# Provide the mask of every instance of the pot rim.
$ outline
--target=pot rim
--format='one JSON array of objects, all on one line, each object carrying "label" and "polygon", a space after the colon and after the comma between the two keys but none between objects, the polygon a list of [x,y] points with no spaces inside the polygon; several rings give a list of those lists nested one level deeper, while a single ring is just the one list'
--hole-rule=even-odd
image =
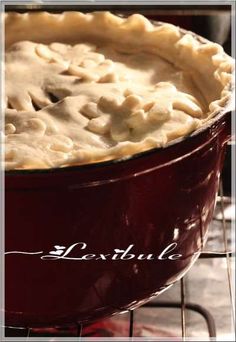
[{"label": "pot rim", "polygon": [[[182,142],[189,140],[198,135],[206,131],[211,129],[212,126],[225,116],[231,113],[232,109],[232,103],[234,87],[235,86],[229,85],[229,90],[231,90],[231,94],[224,106],[220,109],[219,109],[217,114],[216,114],[199,128],[188,135],[175,139],[169,142],[163,147],[156,147],[130,155],[125,156],[120,158],[79,165],[75,165],[59,167],[40,169],[22,169],[4,170],[6,176],[20,175],[37,174],[41,174],[45,175],[53,173],[73,171],[79,171],[95,169],[95,170],[101,167],[114,165],[123,163],[139,159],[146,156],[152,155],[160,151],[167,150],[176,145]],[[187,33],[192,35],[200,41],[200,42],[205,43],[210,42],[206,38],[202,37],[191,31],[180,28],[181,33],[185,34]],[[154,25],[159,26],[165,23],[161,21],[150,20]],[[115,14],[119,16],[124,17],[126,16],[123,14]]]}]

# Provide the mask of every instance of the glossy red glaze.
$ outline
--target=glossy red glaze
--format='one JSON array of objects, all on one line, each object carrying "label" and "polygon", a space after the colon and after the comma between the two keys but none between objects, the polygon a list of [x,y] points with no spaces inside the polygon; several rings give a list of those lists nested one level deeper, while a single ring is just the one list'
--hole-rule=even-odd
[{"label": "glossy red glaze", "polygon": [[197,257],[206,237],[207,228],[212,217],[224,154],[225,143],[229,137],[230,113],[219,116],[211,126],[194,136],[189,137],[167,148],[147,152],[125,161],[100,163],[101,164],[37,172],[6,172],[6,251],[42,251],[45,256],[56,245],[68,247],[77,242],[84,242],[88,245],[84,251],[76,247],[69,256],[78,257],[88,253],[97,254],[114,254],[114,248],[126,249],[130,244],[134,245],[132,251],[135,255],[152,253],[156,256],[171,243],[177,242],[177,248],[166,256],[178,253],[183,255],[180,260],[133,260],[42,260],[40,255],[10,254],[5,255],[6,275],[6,324],[14,326],[33,326],[63,324],[76,321],[87,322],[140,305],[178,280],[191,266]]}]

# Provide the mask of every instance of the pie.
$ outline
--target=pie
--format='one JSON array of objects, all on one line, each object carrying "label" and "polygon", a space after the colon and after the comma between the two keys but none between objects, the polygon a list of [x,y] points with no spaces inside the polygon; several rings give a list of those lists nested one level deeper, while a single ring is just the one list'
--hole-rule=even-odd
[{"label": "pie", "polygon": [[184,32],[179,28],[170,24],[153,24],[142,15],[134,14],[127,18],[117,16],[108,12],[97,12],[85,14],[78,12],[67,12],[60,14],[52,14],[45,12],[19,14],[15,13],[6,13],[5,24],[6,41],[5,56],[5,130],[4,136],[5,156],[5,166],[6,170],[19,169],[42,169],[84,164],[122,158],[157,147],[164,147],[178,138],[186,136],[201,127],[218,113],[225,109],[231,98],[234,63],[220,45],[197,38],[194,34]]}]

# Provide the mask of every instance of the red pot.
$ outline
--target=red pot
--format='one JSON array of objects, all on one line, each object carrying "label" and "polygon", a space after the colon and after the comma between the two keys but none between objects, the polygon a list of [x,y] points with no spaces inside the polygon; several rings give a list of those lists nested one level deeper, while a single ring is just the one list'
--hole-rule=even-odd
[{"label": "red pot", "polygon": [[[226,142],[229,138],[230,124],[230,113],[221,113],[203,129],[164,148],[160,148],[138,154],[128,159],[67,168],[36,171],[6,171],[6,215],[5,238],[6,295],[5,300],[6,324],[13,326],[33,326],[63,324],[76,321],[87,322],[139,306],[168,287],[183,276],[197,258],[205,241],[207,229],[213,213],[225,149]],[[128,254],[135,254],[128,260],[115,260],[109,257],[89,260],[75,260],[85,255],[115,254],[114,248],[125,250],[132,245],[124,258],[129,259]],[[153,254],[154,260],[138,260],[139,254]],[[65,249],[80,241],[88,245],[75,245],[67,255]],[[40,254],[23,254],[18,252],[31,252]],[[49,259],[44,255],[48,255],[55,259]]]}]

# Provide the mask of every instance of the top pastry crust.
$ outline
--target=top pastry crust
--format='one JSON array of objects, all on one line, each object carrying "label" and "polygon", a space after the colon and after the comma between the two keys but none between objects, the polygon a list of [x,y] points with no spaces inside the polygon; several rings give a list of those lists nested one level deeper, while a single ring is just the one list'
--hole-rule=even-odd
[{"label": "top pastry crust", "polygon": [[170,24],[154,25],[143,16],[136,14],[124,19],[107,12],[97,12],[86,14],[75,12],[67,12],[58,15],[41,12],[21,14],[11,13],[6,15],[6,54],[5,67],[6,71],[5,108],[5,161],[6,169],[31,169],[59,167],[82,164],[125,157],[155,147],[164,146],[175,139],[189,134],[203,125],[220,111],[226,110],[231,97],[233,61],[218,44],[207,41],[201,41],[190,33],[183,34],[179,28]]}]

